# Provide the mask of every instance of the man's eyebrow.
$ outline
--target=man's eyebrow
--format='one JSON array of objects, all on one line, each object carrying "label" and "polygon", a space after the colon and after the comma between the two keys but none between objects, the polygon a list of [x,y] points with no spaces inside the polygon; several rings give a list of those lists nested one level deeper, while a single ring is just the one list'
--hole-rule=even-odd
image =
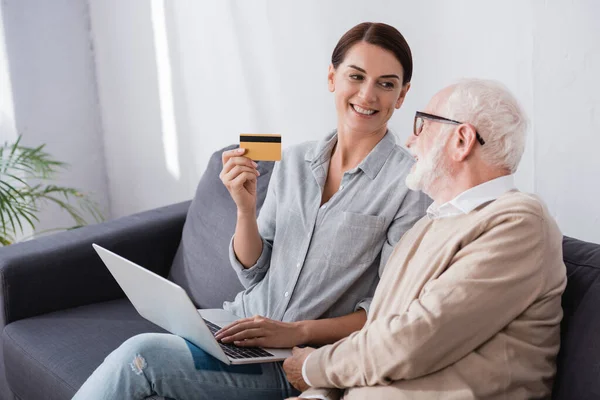
[{"label": "man's eyebrow", "polygon": [[[400,78],[398,75],[394,74],[390,74],[386,75],[383,75],[378,78],[394,78],[400,80]],[[352,68],[357,70],[361,72],[366,74],[366,70],[355,65],[349,65],[349,68]]]}]

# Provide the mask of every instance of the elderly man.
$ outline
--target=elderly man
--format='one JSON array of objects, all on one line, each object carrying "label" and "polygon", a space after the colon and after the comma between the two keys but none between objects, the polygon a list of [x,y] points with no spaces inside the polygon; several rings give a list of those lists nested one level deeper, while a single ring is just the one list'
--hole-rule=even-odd
[{"label": "elderly man", "polygon": [[566,284],[565,266],[562,260],[562,235],[546,207],[538,198],[515,190],[513,177],[524,150],[526,119],[515,98],[500,84],[482,80],[467,80],[447,88],[435,95],[425,110],[415,115],[414,135],[405,143],[417,160],[405,183],[410,189],[423,191],[434,200],[426,215],[401,238],[388,262],[376,292],[364,328],[337,343],[317,349],[297,349],[284,365],[289,381],[304,392],[303,398],[386,399],[526,399],[547,397],[551,391],[560,339],[561,296]]}]

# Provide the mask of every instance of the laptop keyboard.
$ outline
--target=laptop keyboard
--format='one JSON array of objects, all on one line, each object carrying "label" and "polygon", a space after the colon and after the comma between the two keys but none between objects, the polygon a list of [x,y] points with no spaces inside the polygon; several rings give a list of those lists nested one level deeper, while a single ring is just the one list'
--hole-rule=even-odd
[{"label": "laptop keyboard", "polygon": [[[232,344],[226,344],[218,342],[220,346],[228,357],[235,359],[259,358],[262,357],[274,357],[274,355],[260,348],[256,347],[239,347]],[[205,319],[203,319],[206,324],[213,335],[222,328]]]}]

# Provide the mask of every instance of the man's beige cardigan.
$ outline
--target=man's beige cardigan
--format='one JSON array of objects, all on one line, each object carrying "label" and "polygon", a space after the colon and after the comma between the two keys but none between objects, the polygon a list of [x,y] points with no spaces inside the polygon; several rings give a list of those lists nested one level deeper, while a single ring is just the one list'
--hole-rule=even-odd
[{"label": "man's beige cardigan", "polygon": [[329,391],[329,398],[382,400],[421,399],[524,399],[544,397],[550,393],[555,372],[555,359],[559,349],[559,327],[562,316],[561,297],[566,284],[566,271],[562,256],[562,236],[555,222],[542,202],[534,196],[515,191],[511,191],[465,215],[433,220],[426,216],[402,237],[389,260],[374,297],[365,327],[347,338],[313,352],[306,363],[307,378],[316,387],[350,389]]}]

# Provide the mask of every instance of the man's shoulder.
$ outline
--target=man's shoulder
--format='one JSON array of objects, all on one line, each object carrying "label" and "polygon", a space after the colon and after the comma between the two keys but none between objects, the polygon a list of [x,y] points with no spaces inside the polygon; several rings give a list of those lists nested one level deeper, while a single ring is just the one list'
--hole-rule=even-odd
[{"label": "man's shoulder", "polygon": [[516,190],[512,190],[502,195],[495,201],[490,204],[490,211],[519,214],[524,217],[528,215],[539,218],[546,219],[549,215],[547,208],[543,201],[537,195]]},{"label": "man's shoulder", "polygon": [[535,231],[541,234],[543,232],[554,240],[559,240],[556,238],[562,238],[559,227],[549,211],[546,205],[540,197],[534,194],[514,190],[506,193],[483,209],[487,226],[513,222],[518,222],[517,226],[521,226],[524,231]]}]

